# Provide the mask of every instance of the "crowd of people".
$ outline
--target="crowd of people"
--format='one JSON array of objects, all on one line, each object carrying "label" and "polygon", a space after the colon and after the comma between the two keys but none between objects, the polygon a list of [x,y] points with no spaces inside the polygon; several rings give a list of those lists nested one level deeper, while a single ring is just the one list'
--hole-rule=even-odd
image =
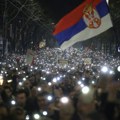
[{"label": "crowd of people", "polygon": [[[120,64],[119,58],[115,58],[112,56],[103,54],[102,52],[95,52],[91,50],[86,50],[82,51],[72,48],[67,51],[61,51],[58,49],[51,49],[47,48],[36,52],[34,58],[33,62],[29,65],[25,62],[26,56],[24,55],[15,55],[7,56],[0,64],[1,75],[0,76],[0,120],[120,120],[120,80],[119,82],[120,74],[116,69]],[[60,59],[66,60],[68,61],[62,64],[58,62]],[[90,58],[87,64],[85,61],[86,58]]]}]

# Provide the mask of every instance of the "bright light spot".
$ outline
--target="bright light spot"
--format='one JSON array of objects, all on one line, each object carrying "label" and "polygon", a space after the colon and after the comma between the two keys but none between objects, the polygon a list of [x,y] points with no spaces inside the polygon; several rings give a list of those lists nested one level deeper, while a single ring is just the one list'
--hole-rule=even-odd
[{"label": "bright light spot", "polygon": [[22,73],[18,72],[19,75]]},{"label": "bright light spot", "polygon": [[34,114],[34,119],[39,120],[40,119],[40,115],[38,114]]},{"label": "bright light spot", "polygon": [[73,76],[73,80],[74,79],[77,77]]},{"label": "bright light spot", "polygon": [[53,82],[56,83],[57,81],[56,77],[55,79],[54,77]]},{"label": "bright light spot", "polygon": [[108,68],[105,66],[103,66],[101,70],[104,74],[105,73],[108,72]]},{"label": "bright light spot", "polygon": [[23,78],[23,81],[26,81],[26,78]]},{"label": "bright light spot", "polygon": [[46,74],[50,74],[49,70],[48,72],[47,70]]},{"label": "bright light spot", "polygon": [[109,4],[109,0],[106,0],[107,4]]},{"label": "bright light spot", "polygon": [[12,100],[11,103],[13,105],[15,105],[16,104],[15,100]]},{"label": "bright light spot", "polygon": [[18,68],[15,69],[18,71]]},{"label": "bright light spot", "polygon": [[92,84],[95,84],[95,81],[92,81]]},{"label": "bright light spot", "polygon": [[71,70],[66,71],[69,73],[70,71]]},{"label": "bright light spot", "polygon": [[61,103],[66,104],[70,101],[69,100],[68,97],[62,97],[60,100]]},{"label": "bright light spot", "polygon": [[60,79],[61,78],[64,76],[60,75]]},{"label": "bright light spot", "polygon": [[13,81],[11,80],[6,81],[9,83],[10,83]]},{"label": "bright light spot", "polygon": [[33,66],[30,67],[33,68]]},{"label": "bright light spot", "polygon": [[78,85],[81,85],[82,84],[81,81],[78,81]]},{"label": "bright light spot", "polygon": [[43,78],[43,80],[46,80],[46,78]]},{"label": "bright light spot", "polygon": [[8,67],[12,67],[9,63]]},{"label": "bright light spot", "polygon": [[26,118],[24,119],[29,120],[30,119],[29,115],[26,115]]},{"label": "bright light spot", "polygon": [[84,84],[79,85],[83,88],[84,86]]},{"label": "bright light spot", "polygon": [[39,67],[35,67],[35,70],[39,69],[37,68]]},{"label": "bright light spot", "polygon": [[97,76],[98,79],[100,76]]},{"label": "bright light spot", "polygon": [[117,69],[118,71],[119,73],[120,71],[120,67],[119,65]]},{"label": "bright light spot", "polygon": [[90,89],[88,89],[90,88],[86,86],[82,88],[82,93],[84,94],[88,94]]},{"label": "bright light spot", "polygon": [[20,85],[18,86],[22,86],[23,83],[21,82],[17,83]]},{"label": "bright light spot", "polygon": [[114,70],[113,72],[112,70],[108,73],[112,75],[113,73],[114,75]]},{"label": "bright light spot", "polygon": [[72,67],[71,70],[74,70],[75,68],[76,67]]},{"label": "bright light spot", "polygon": [[53,99],[52,96],[49,95],[47,98],[48,101],[51,101]]},{"label": "bright light spot", "polygon": [[47,116],[48,112],[47,114],[47,111],[43,111],[43,115],[46,116]]},{"label": "bright light spot", "polygon": [[38,87],[37,90],[40,91],[43,89],[40,87]]},{"label": "bright light spot", "polygon": [[83,82],[85,79],[86,78],[82,78]]},{"label": "bright light spot", "polygon": [[48,85],[51,86],[53,84],[50,82],[48,82]]},{"label": "bright light spot", "polygon": [[60,77],[57,77],[58,82],[60,79]]}]

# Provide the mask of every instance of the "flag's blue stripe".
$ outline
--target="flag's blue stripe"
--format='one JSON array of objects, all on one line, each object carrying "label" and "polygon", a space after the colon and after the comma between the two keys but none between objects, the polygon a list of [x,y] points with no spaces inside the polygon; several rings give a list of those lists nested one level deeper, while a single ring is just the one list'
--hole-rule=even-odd
[{"label": "flag's blue stripe", "polygon": [[106,2],[106,0],[102,0],[102,2],[96,6],[96,9],[99,14],[101,18],[108,14],[109,13],[108,6]]},{"label": "flag's blue stripe", "polygon": [[[64,41],[67,41],[76,34],[82,31],[87,27],[84,21],[82,20],[84,19],[80,19],[80,21],[71,27],[61,32],[56,35],[55,34],[55,38],[59,41],[58,42],[60,46]],[[109,13],[107,4],[105,0],[102,0],[102,2],[96,6],[96,10],[97,10],[101,18],[105,16]]]}]

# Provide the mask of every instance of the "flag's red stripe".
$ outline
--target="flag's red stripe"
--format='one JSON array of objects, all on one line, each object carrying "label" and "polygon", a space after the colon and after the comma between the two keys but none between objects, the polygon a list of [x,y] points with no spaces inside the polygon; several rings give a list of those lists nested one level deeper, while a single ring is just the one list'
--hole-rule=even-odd
[{"label": "flag's red stripe", "polygon": [[77,23],[82,17],[83,16],[83,12],[82,12],[87,4],[92,3],[90,2],[95,1],[93,3],[93,7],[97,7],[95,6],[97,5],[102,1],[100,0],[84,0],[86,1],[81,4],[76,8],[61,19],[56,26],[54,30],[53,35],[55,35],[59,33],[60,32],[61,32],[70,27]]}]

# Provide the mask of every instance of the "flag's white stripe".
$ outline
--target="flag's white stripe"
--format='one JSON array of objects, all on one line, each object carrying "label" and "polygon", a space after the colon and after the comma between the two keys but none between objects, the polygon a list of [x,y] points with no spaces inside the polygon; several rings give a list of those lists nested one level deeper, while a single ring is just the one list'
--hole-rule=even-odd
[{"label": "flag's white stripe", "polygon": [[95,29],[91,29],[87,27],[87,28],[75,35],[70,39],[69,40],[64,42],[64,43],[59,47],[63,50],[71,46],[77,42],[82,41],[84,41],[98,35],[103,32],[110,28],[111,26],[112,28],[112,22],[111,21],[110,14],[108,14],[101,19],[101,24],[99,28]]}]

